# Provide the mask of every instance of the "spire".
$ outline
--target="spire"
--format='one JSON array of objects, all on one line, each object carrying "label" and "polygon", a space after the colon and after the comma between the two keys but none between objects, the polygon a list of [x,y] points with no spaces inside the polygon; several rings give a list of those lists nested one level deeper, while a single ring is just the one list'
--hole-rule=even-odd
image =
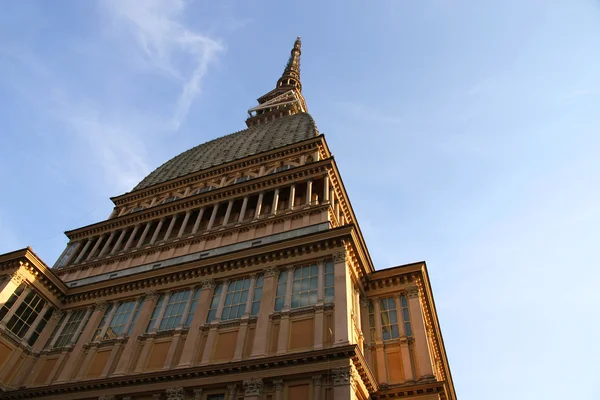
[{"label": "spire", "polygon": [[248,127],[266,123],[274,119],[307,111],[305,102],[302,92],[302,85],[300,81],[300,66],[301,44],[301,38],[298,36],[290,53],[290,56],[283,73],[277,82],[276,88],[261,97],[257,100],[259,105],[248,110],[249,118],[245,121]]}]

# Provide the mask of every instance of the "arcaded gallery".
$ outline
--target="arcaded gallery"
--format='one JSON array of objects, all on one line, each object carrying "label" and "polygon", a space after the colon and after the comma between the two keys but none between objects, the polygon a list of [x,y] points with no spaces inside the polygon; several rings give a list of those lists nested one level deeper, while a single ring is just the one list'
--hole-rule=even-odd
[{"label": "arcaded gallery", "polygon": [[115,207],[108,219],[67,232],[69,244],[51,268],[29,248],[0,255],[0,399],[181,400],[320,400],[381,399],[456,400],[425,262],[419,262],[387,268],[373,264],[331,151],[307,110],[300,79],[301,38],[296,39],[284,71],[274,89],[259,98],[257,106],[248,110],[247,128],[189,149],[158,167],[129,192],[111,199]]}]

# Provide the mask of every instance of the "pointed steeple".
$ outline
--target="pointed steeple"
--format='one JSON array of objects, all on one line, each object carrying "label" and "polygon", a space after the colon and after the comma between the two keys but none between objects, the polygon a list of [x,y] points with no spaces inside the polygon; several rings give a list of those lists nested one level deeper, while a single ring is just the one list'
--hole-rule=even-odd
[{"label": "pointed steeple", "polygon": [[281,117],[307,111],[306,107],[305,100],[302,94],[302,85],[300,81],[300,70],[301,38],[297,37],[282,75],[277,82],[276,88],[257,99],[259,105],[248,110],[249,117],[246,121],[247,126],[249,127],[268,122]]}]

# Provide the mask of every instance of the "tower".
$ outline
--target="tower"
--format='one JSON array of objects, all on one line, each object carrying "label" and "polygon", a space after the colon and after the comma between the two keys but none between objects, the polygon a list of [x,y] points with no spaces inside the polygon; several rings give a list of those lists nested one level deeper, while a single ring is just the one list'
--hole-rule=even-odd
[{"label": "tower", "polygon": [[145,177],[132,191],[111,199],[116,207],[107,220],[66,232],[70,243],[51,269],[28,248],[0,255],[0,385],[5,398],[223,400],[241,399],[304,400],[404,398],[430,400],[456,398],[424,261],[375,270],[338,169],[325,140],[307,111],[300,80],[301,38],[296,39],[283,74],[272,91],[258,98],[259,105],[249,110],[247,129],[204,143],[174,157]]}]

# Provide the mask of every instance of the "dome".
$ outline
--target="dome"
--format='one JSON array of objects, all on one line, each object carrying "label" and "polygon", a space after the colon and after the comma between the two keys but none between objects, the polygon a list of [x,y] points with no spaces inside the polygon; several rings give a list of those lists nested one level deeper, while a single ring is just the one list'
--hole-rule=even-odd
[{"label": "dome", "polygon": [[160,166],[141,181],[133,190],[139,190],[196,172],[211,167],[299,142],[315,137],[318,133],[314,120],[308,113],[300,113],[294,115],[286,116],[264,124],[253,126],[247,129],[221,137],[199,145],[180,154]]}]

